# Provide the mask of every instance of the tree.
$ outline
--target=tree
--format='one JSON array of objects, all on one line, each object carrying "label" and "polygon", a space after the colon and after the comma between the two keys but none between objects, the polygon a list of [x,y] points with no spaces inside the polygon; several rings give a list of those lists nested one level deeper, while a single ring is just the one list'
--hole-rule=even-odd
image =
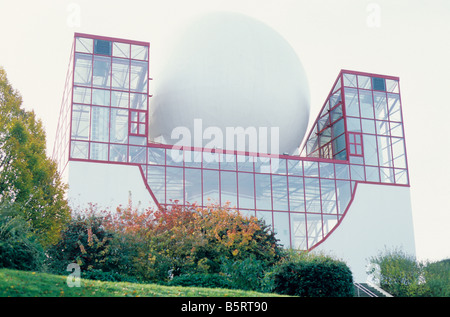
[{"label": "tree", "polygon": [[56,242],[61,230],[70,218],[69,208],[64,196],[66,186],[62,182],[57,170],[56,163],[46,156],[46,138],[42,123],[35,115],[34,111],[27,111],[22,108],[22,99],[19,93],[9,83],[4,69],[0,67],[0,208],[4,205],[12,206],[17,216],[29,223],[32,231],[36,235],[43,246],[48,246]]}]

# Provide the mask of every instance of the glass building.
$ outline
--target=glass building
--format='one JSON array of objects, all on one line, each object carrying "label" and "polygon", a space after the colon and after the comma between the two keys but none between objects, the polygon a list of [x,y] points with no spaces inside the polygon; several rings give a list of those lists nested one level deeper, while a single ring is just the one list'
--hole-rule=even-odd
[{"label": "glass building", "polygon": [[53,156],[57,161],[61,173],[66,173],[71,162],[135,166],[142,176],[139,181],[146,189],[157,206],[192,203],[202,206],[215,202],[223,205],[227,202],[245,214],[262,218],[271,225],[283,245],[300,250],[312,250],[324,242],[343,222],[358,192],[359,184],[408,188],[410,184],[409,179],[399,82],[397,77],[343,70],[338,75],[298,155],[275,155],[255,153],[232,152],[219,149],[176,147],[170,145],[149,142],[148,134],[150,97],[149,90],[149,43],[81,34],[76,33],[65,87]]}]

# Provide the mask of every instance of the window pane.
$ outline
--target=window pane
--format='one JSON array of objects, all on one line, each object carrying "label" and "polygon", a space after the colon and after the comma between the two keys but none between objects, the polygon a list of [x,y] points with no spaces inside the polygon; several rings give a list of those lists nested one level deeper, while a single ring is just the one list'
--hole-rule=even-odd
[{"label": "window pane", "polygon": [[78,85],[77,84],[85,86],[91,86],[92,78],[92,55],[89,55],[77,53],[75,55],[75,64],[74,81],[74,85]]},{"label": "window pane", "polygon": [[374,117],[373,103],[372,96],[372,91],[368,91],[360,90],[359,92],[361,115],[362,118],[368,118],[373,119]]},{"label": "window pane", "polygon": [[206,205],[213,203],[217,203],[218,204],[220,202],[219,197],[219,173],[218,171],[210,170],[203,170],[203,204]]},{"label": "window pane", "polygon": [[385,80],[386,79],[382,78],[373,77],[372,79],[373,89],[376,90],[382,91],[386,91]]},{"label": "window pane", "polygon": [[294,211],[303,212],[305,211],[304,197],[303,178],[299,177],[289,177],[289,195],[290,211]]},{"label": "window pane", "polygon": [[110,88],[111,63],[110,58],[99,56],[94,56],[93,79],[93,86],[97,87],[106,88]]},{"label": "window pane", "polygon": [[346,112],[347,116],[351,116],[358,117],[360,116],[359,108],[358,97],[357,89],[347,88],[345,90],[345,100]]},{"label": "window pane", "polygon": [[129,102],[129,93],[121,91],[111,91],[111,106],[115,107],[128,108]]},{"label": "window pane", "polygon": [[358,75],[358,87],[360,88],[367,89],[371,89],[371,79],[370,77]]},{"label": "window pane", "polygon": [[159,166],[147,165],[147,182],[151,190],[155,196],[157,201],[161,204],[166,204],[165,197],[165,190],[166,186],[165,173],[165,167]]},{"label": "window pane", "polygon": [[110,90],[98,89],[93,89],[92,92],[92,104],[96,105],[109,106],[110,104]]},{"label": "window pane", "polygon": [[296,175],[300,176],[303,175],[303,166],[302,161],[292,160],[288,160],[288,169],[289,175]]},{"label": "window pane", "polygon": [[342,215],[345,211],[350,201],[351,197],[351,192],[350,183],[349,181],[345,181],[337,180],[336,183],[337,200],[338,204],[338,213]]},{"label": "window pane", "polygon": [[387,100],[386,95],[385,93],[375,91],[374,94],[375,118],[379,120],[388,120]]},{"label": "window pane", "polygon": [[392,146],[394,162],[394,166],[397,168],[406,168],[406,162],[405,153],[404,140],[401,138],[392,138]]},{"label": "window pane", "polygon": [[320,177],[323,178],[334,178],[334,164],[332,163],[327,163],[321,162],[319,163],[320,171]]},{"label": "window pane", "polygon": [[72,141],[71,144],[71,153],[70,157],[73,158],[84,159],[88,159],[88,151],[89,143],[87,142]]},{"label": "window pane", "polygon": [[357,87],[357,84],[356,75],[350,74],[345,74],[344,72],[343,76],[344,82],[344,86],[353,87]]},{"label": "window pane", "polygon": [[144,60],[148,60],[148,47],[139,45],[131,45],[131,58],[134,59]]},{"label": "window pane", "polygon": [[366,180],[372,182],[380,182],[379,169],[378,167],[373,167],[367,166],[366,169]]},{"label": "window pane", "polygon": [[202,199],[201,188],[202,184],[201,171],[200,169],[191,169],[187,168],[185,171],[185,203],[196,203],[202,206]]},{"label": "window pane", "polygon": [[291,213],[291,231],[292,247],[297,250],[305,250],[307,249],[306,240],[306,219],[305,214],[301,214]]},{"label": "window pane", "polygon": [[305,181],[305,185],[306,211],[309,212],[315,212],[320,213],[321,211],[320,200],[320,194],[319,179],[317,178],[305,178],[304,181]]},{"label": "window pane", "polygon": [[289,221],[289,213],[285,212],[274,212],[273,214],[274,222],[273,224],[277,239],[279,239],[281,244],[286,247],[290,247],[290,235],[289,228],[290,230]]},{"label": "window pane", "polygon": [[344,164],[335,164],[336,178],[339,179],[349,179],[349,169],[348,165]]},{"label": "window pane", "polygon": [[144,147],[134,146],[130,146],[129,149],[130,160],[128,160],[132,163],[136,163],[145,164],[146,162],[146,148]]},{"label": "window pane", "polygon": [[288,202],[287,189],[288,191],[287,184],[287,178],[286,176],[276,175],[272,175],[272,185],[273,205],[273,209],[275,210],[288,211]]},{"label": "window pane", "polygon": [[153,148],[149,147],[148,150],[148,164],[163,165],[165,165],[165,149],[161,148]]},{"label": "window pane", "polygon": [[93,50],[93,39],[84,38],[80,37],[77,37],[76,40],[75,47],[75,51],[77,52],[88,53],[92,54]]},{"label": "window pane", "polygon": [[75,87],[73,89],[73,101],[74,103],[91,104],[91,88]]},{"label": "window pane", "polygon": [[322,179],[320,180],[321,190],[322,212],[330,214],[331,213],[336,214],[337,212],[336,201],[336,194],[335,181],[333,180],[326,179]]},{"label": "window pane", "polygon": [[73,139],[78,139],[89,140],[90,113],[90,106],[86,106],[74,104],[72,114],[72,133],[71,135]]},{"label": "window pane", "polygon": [[375,134],[375,125],[374,120],[363,119],[361,120],[362,128],[362,132],[371,134]]},{"label": "window pane", "polygon": [[394,183],[394,173],[393,168],[380,168],[380,174],[381,182],[386,183]]},{"label": "window pane", "polygon": [[143,62],[132,61],[131,64],[130,90],[137,92],[146,93],[147,91],[147,85],[148,77],[147,70],[148,68],[147,63]]},{"label": "window pane", "polygon": [[307,222],[308,244],[308,248],[311,248],[323,238],[322,231],[322,219],[321,215],[309,214],[307,214]]},{"label": "window pane", "polygon": [[176,203],[177,200],[179,204],[185,204],[183,199],[184,195],[183,184],[183,169],[174,167],[166,167],[166,195],[167,203]]},{"label": "window pane", "polygon": [[346,148],[346,144],[345,135],[342,135],[333,141],[333,146],[335,154],[336,153],[341,151],[345,149]]},{"label": "window pane", "polygon": [[147,96],[146,94],[132,93],[131,94],[131,100],[130,107],[134,109],[139,109],[146,110],[147,108]]},{"label": "window pane", "polygon": [[129,90],[129,61],[127,60],[120,59],[116,58],[113,58],[112,69],[112,88],[114,89],[125,90]]},{"label": "window pane", "polygon": [[256,208],[259,209],[263,209],[270,210],[272,209],[271,192],[271,184],[270,175],[264,174],[255,174],[255,179],[256,201]]},{"label": "window pane", "polygon": [[391,146],[391,142],[389,137],[379,136],[377,137],[378,141],[378,150],[379,160],[380,166],[391,167],[392,165],[392,157]]},{"label": "window pane", "polygon": [[388,101],[389,115],[389,119],[392,121],[400,122],[401,120],[400,104],[399,95],[397,94],[388,94]]},{"label": "window pane", "polygon": [[238,174],[239,186],[239,208],[245,208],[254,209],[255,207],[254,194],[255,190],[254,185],[254,175],[251,173],[240,173]]},{"label": "window pane", "polygon": [[221,204],[223,205],[228,202],[230,203],[230,207],[234,208],[238,206],[237,201],[237,184],[236,173],[234,172],[229,172],[221,171]]},{"label": "window pane", "polygon": [[359,165],[351,165],[350,167],[351,175],[351,179],[355,181],[359,180],[363,181],[365,180],[364,171],[364,167]]},{"label": "window pane", "polygon": [[113,45],[113,56],[118,57],[129,58],[130,54],[130,44],[122,43],[118,42],[114,42]]},{"label": "window pane", "polygon": [[92,107],[91,130],[91,141],[98,141],[109,142],[109,108],[99,107]]},{"label": "window pane", "polygon": [[107,161],[108,159],[108,144],[100,143],[95,143],[91,142],[90,145],[90,159],[93,160],[98,160]]},{"label": "window pane", "polygon": [[319,176],[318,169],[318,163],[316,162],[308,161],[304,161],[304,175],[306,176],[313,177],[317,177]]},{"label": "window pane", "polygon": [[98,39],[94,41],[94,53],[97,54],[110,56],[111,54],[111,42],[106,40],[100,40]]},{"label": "window pane", "polygon": [[377,144],[376,137],[372,135],[363,134],[364,146],[364,154],[365,164],[368,165],[378,165],[377,150]]},{"label": "window pane", "polygon": [[389,122],[387,121],[378,121],[377,119],[376,124],[377,130],[377,134],[382,135],[389,135],[390,133],[389,126]]},{"label": "window pane", "polygon": [[123,162],[127,162],[127,156],[128,147],[125,145],[121,145],[111,144],[110,147],[110,161]]},{"label": "window pane", "polygon": [[394,80],[392,80],[386,79],[386,90],[389,92],[399,93],[398,81]]}]

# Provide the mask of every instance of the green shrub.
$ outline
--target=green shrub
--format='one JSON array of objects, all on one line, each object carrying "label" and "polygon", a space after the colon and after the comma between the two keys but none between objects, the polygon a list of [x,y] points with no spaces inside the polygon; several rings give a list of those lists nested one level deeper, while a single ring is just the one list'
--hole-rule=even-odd
[{"label": "green shrub", "polygon": [[230,259],[222,258],[222,264],[220,270],[223,274],[227,275],[229,279],[231,288],[236,289],[262,291],[262,282],[264,277],[266,266],[264,261],[258,260],[252,254],[248,258],[240,260],[234,260]]},{"label": "green shrub", "polygon": [[43,267],[45,256],[44,251],[36,236],[31,231],[30,227],[27,222],[18,217],[12,217],[10,212],[5,209],[0,208],[0,268],[6,268],[22,270],[36,271],[40,271]]},{"label": "green shrub", "polygon": [[293,258],[289,258],[276,266],[271,275],[273,282],[273,291],[280,294],[308,297],[344,297],[353,296],[353,279],[351,271],[346,264],[340,261],[324,256],[305,255]]},{"label": "green shrub", "polygon": [[173,277],[173,279],[168,282],[168,285],[173,286],[175,285],[180,286],[198,287],[217,288],[232,288],[231,284],[225,275],[216,273],[212,274],[204,273],[198,273],[196,274],[186,274]]},{"label": "green shrub", "polygon": [[438,297],[450,297],[450,259],[446,259],[444,260],[427,264],[424,271],[425,284],[427,288],[427,293],[423,296]]}]

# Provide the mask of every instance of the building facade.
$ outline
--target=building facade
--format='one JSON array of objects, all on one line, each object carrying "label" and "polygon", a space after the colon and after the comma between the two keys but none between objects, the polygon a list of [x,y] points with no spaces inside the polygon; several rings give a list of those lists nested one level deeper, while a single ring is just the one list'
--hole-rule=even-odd
[{"label": "building facade", "polygon": [[73,206],[94,202],[112,207],[125,203],[129,193],[144,206],[169,207],[175,203],[182,204],[195,203],[203,207],[215,201],[223,206],[226,202],[243,213],[264,219],[271,226],[284,246],[300,250],[322,250],[333,253],[347,261],[355,274],[355,279],[360,281],[365,278],[364,267],[367,257],[373,256],[386,246],[399,246],[410,252],[415,253],[412,217],[409,193],[409,178],[399,81],[397,77],[343,70],[338,75],[298,155],[265,154],[171,145],[152,142],[149,138],[150,106],[149,43],[81,34],[76,33],[65,87],[53,156],[69,185],[69,199]]}]

